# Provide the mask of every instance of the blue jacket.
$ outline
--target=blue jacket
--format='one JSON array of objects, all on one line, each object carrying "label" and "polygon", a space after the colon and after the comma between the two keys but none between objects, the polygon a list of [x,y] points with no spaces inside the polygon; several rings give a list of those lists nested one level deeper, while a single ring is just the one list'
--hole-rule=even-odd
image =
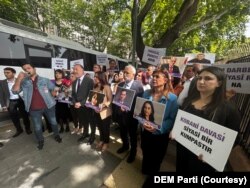
[{"label": "blue jacket", "polygon": [[[161,103],[166,104],[166,107],[164,116],[162,125],[160,129],[161,130],[155,130],[157,131],[152,134],[164,134],[170,132],[174,124],[176,116],[178,110],[177,97],[173,93],[169,93],[167,98],[164,96],[157,102]],[[143,94],[143,98],[147,99],[151,101],[153,101],[153,99],[150,92],[152,90],[146,90]]]},{"label": "blue jacket", "polygon": [[[47,78],[37,76],[37,87],[47,107],[48,108],[49,108],[53,107],[56,103],[54,98],[51,94],[51,91],[54,90],[55,85]],[[13,93],[21,93],[19,92],[23,91],[23,98],[22,96],[25,105],[25,109],[28,113],[29,112],[32,98],[33,92],[33,87],[32,80],[28,77],[27,77],[22,80],[20,88],[20,91],[13,91]]]}]

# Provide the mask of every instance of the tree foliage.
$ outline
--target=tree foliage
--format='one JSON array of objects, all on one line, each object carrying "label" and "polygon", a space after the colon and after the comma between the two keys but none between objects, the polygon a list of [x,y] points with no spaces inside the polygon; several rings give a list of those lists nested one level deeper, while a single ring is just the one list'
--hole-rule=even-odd
[{"label": "tree foliage", "polygon": [[137,28],[139,28],[137,32],[137,54],[141,59],[145,45],[160,48],[167,48],[167,54],[183,55],[187,52],[196,51],[207,51],[216,53],[220,55],[224,54],[235,42],[240,43],[245,40],[243,35],[249,12],[249,0],[243,1],[236,1],[230,0],[226,1],[222,0],[185,0],[187,1],[179,0],[176,1],[172,0],[166,0],[162,1],[158,0],[148,0],[144,2],[141,1],[140,7],[140,11],[137,17]]},{"label": "tree foliage", "polygon": [[[0,17],[2,18],[47,32],[54,31],[57,35],[78,41],[87,47],[100,51],[104,51],[125,58],[131,54],[132,40],[132,34],[134,23],[137,23],[136,44],[136,53],[141,60],[145,46],[149,46],[157,48],[167,48],[167,54],[176,55],[183,55],[188,52],[192,52],[203,51],[216,53],[220,57],[235,44],[239,44],[245,41],[244,33],[245,29],[245,24],[248,20],[250,0],[144,0],[101,0],[36,0],[0,0]],[[133,13],[136,7],[138,14],[134,17]],[[138,6],[135,6],[136,2],[138,2]]]}]

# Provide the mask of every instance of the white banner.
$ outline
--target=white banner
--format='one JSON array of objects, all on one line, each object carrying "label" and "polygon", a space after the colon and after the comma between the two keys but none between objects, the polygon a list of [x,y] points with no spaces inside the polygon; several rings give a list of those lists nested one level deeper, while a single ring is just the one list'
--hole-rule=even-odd
[{"label": "white banner", "polygon": [[69,60],[62,58],[52,58],[52,67],[50,68],[55,69],[67,69],[67,61]]},{"label": "white banner", "polygon": [[108,62],[108,59],[107,54],[99,54],[101,55],[96,55],[96,60],[98,65],[105,66],[107,66]]},{"label": "white banner", "polygon": [[198,156],[198,155],[203,154],[203,160],[209,164],[218,171],[223,171],[236,138],[237,132],[220,125],[199,117],[181,110],[178,110],[177,116],[175,122],[172,132],[172,136],[178,142]]},{"label": "white banner", "polygon": [[155,66],[157,66],[160,62],[162,56],[165,56],[166,48],[153,48],[146,46],[145,47],[143,55],[142,62],[143,62],[154,65]]},{"label": "white banner", "polygon": [[250,94],[250,62],[246,63],[237,63],[225,64],[213,65],[222,68],[227,76],[227,87],[226,85],[227,90],[233,90],[237,93]]},{"label": "white banner", "polygon": [[74,60],[70,61],[70,69],[73,69],[74,65],[79,64],[83,66],[84,68],[84,60],[82,59],[77,59],[79,60]]}]

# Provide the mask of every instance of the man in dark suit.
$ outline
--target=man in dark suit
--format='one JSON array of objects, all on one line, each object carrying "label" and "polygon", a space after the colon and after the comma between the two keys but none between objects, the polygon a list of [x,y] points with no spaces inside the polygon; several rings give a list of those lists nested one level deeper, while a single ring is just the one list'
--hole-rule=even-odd
[{"label": "man in dark suit", "polygon": [[117,153],[122,153],[128,150],[130,144],[130,153],[127,159],[127,163],[132,163],[135,159],[137,148],[137,132],[138,122],[137,120],[133,118],[133,113],[135,105],[136,98],[137,96],[141,97],[143,93],[143,87],[141,82],[134,79],[136,73],[136,69],[131,65],[129,65],[125,67],[124,72],[125,78],[125,82],[120,83],[118,86],[123,87],[127,89],[135,90],[135,97],[134,97],[132,106],[130,111],[128,111],[122,107],[117,107],[118,115],[118,123],[120,126],[120,135],[123,143],[122,147],[117,150]]},{"label": "man in dark suit", "polygon": [[[94,84],[92,79],[84,74],[84,69],[82,65],[76,64],[73,69],[73,71],[77,79],[72,83],[72,102],[74,106],[74,108],[73,113],[77,113],[76,114],[79,119],[80,124],[78,128],[82,128],[83,125],[84,130],[83,135],[77,141],[82,142],[85,138],[89,136],[88,132],[89,128],[89,124],[90,120],[89,121],[90,113],[90,109],[88,109],[85,105],[87,99],[89,94],[89,91],[93,89]],[[94,138],[96,138],[92,134],[88,142],[91,143]],[[94,134],[96,133],[91,133]]]},{"label": "man in dark suit", "polygon": [[13,94],[11,90],[15,82],[15,76],[16,70],[10,67],[6,67],[5,69],[4,67],[4,74],[6,78],[6,79],[1,81],[0,84],[0,102],[2,107],[4,111],[8,111],[11,119],[16,129],[16,133],[12,137],[16,137],[20,135],[23,131],[20,121],[19,114],[22,116],[24,125],[25,125],[25,130],[27,134],[31,134],[32,133],[30,127],[30,122],[28,114],[25,110],[24,102],[18,94]]}]

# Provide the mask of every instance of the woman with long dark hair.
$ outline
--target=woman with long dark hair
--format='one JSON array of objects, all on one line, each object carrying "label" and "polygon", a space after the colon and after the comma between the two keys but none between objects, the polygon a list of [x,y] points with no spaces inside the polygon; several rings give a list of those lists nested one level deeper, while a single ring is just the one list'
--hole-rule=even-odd
[{"label": "woman with long dark hair", "polygon": [[[70,110],[67,103],[60,102],[60,100],[57,100],[56,103],[56,117],[57,121],[60,125],[60,127],[61,127],[59,132],[62,133],[65,131],[68,132],[70,131],[69,126],[69,118]],[[58,69],[56,70],[55,71],[55,85],[57,89],[58,95],[59,95],[62,93],[64,93],[64,87],[63,82],[65,73],[62,70]],[[64,128],[64,124],[66,125],[65,129]]]},{"label": "woman with long dark hair", "polygon": [[154,107],[152,101],[145,101],[141,109],[140,117],[141,117],[148,121],[153,122],[154,122]]},{"label": "woman with long dark hair", "polygon": [[[94,136],[94,134],[96,126],[98,127],[100,135],[100,141],[97,145],[97,149],[101,149],[99,150],[104,151],[108,148],[110,132],[110,127],[112,111],[111,105],[112,99],[112,92],[110,87],[107,81],[105,73],[101,72],[96,72],[94,78],[94,91],[99,92],[105,94],[104,100],[100,111],[94,110],[93,111],[93,117],[91,123],[91,135]],[[90,139],[93,137],[90,137],[89,143],[92,144],[94,140],[95,139]]]},{"label": "woman with long dark hair", "polygon": [[[232,103],[226,100],[225,94],[226,82],[226,78],[223,70],[217,67],[211,67],[213,66],[202,69],[199,73],[197,78],[196,85],[190,93],[190,94],[184,101],[181,107],[181,109],[187,112],[208,120],[216,123],[222,126],[229,128],[233,130],[238,131],[240,122],[240,117],[239,113],[235,107]],[[214,172],[215,169],[203,161],[201,156],[198,157],[190,151],[181,145],[177,143],[177,150],[176,171],[179,172],[201,171],[210,172]]]}]

